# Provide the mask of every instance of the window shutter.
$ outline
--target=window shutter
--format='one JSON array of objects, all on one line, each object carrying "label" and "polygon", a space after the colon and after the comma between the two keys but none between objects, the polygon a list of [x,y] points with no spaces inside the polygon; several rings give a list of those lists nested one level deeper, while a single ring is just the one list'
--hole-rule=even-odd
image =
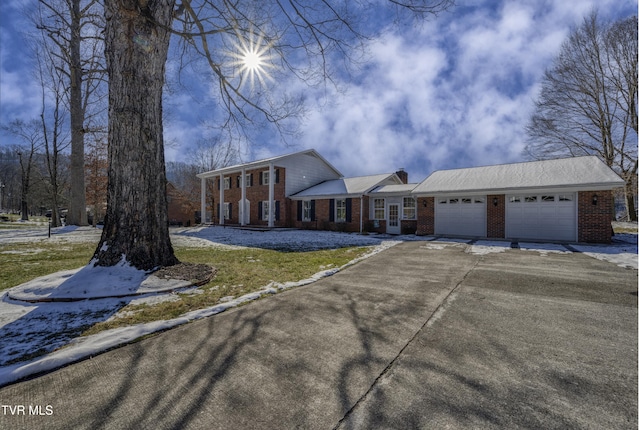
[{"label": "window shutter", "polygon": [[221,219],[221,205],[219,204],[218,203],[217,208],[218,219]]},{"label": "window shutter", "polygon": [[335,220],[335,199],[330,199],[329,212],[329,220],[330,222],[334,222]]},{"label": "window shutter", "polygon": [[315,200],[311,200],[311,211],[310,218],[311,216],[311,221],[315,221]]},{"label": "window shutter", "polygon": [[302,201],[298,201],[297,204],[297,221],[302,221],[302,211],[303,203]]},{"label": "window shutter", "polygon": [[232,217],[232,203],[229,203],[229,218],[231,221]]},{"label": "window shutter", "polygon": [[276,184],[279,183],[279,169],[276,169],[275,172],[275,182]]},{"label": "window shutter", "polygon": [[219,190],[220,190],[220,179],[218,178],[216,182],[216,189]]},{"label": "window shutter", "polygon": [[280,217],[280,201],[275,201],[275,221],[279,221]]},{"label": "window shutter", "polygon": [[259,201],[258,204],[258,216],[261,221],[263,218],[262,205],[262,201]]},{"label": "window shutter", "polygon": [[346,222],[352,222],[352,198],[347,198],[346,201]]},{"label": "window shutter", "polygon": [[253,178],[254,176],[252,172],[250,175],[250,186],[253,186]]},{"label": "window shutter", "polygon": [[259,185],[263,185],[263,176],[261,171],[258,175],[259,177]]}]

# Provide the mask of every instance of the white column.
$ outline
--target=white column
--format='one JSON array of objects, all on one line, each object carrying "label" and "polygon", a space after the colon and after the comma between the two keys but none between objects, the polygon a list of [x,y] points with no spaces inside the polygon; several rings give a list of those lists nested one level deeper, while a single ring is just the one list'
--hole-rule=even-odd
[{"label": "white column", "polygon": [[269,206],[268,223],[268,227],[274,227],[274,214],[275,210],[274,199],[274,187],[275,183],[274,166],[272,162],[269,165]]},{"label": "white column", "polygon": [[201,178],[201,224],[206,224],[206,178],[202,177],[204,178]]},{"label": "white column", "polygon": [[220,225],[224,225],[224,174],[220,174],[220,194],[219,192],[220,197],[219,201],[220,215],[219,223]]},{"label": "white column", "polygon": [[244,226],[246,217],[245,216],[246,204],[245,206],[246,196],[246,169],[243,168],[241,174],[241,181],[240,179],[241,187],[241,201],[239,206],[239,210],[240,222],[241,226]]}]

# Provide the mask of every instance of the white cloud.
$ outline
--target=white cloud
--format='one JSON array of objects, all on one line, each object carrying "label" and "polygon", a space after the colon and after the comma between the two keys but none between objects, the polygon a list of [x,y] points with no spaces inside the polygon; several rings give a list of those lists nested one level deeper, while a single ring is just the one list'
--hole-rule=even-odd
[{"label": "white cloud", "polygon": [[[392,171],[399,167],[406,167],[412,181],[419,181],[435,169],[502,163],[522,160],[525,137],[524,130],[537,95],[539,79],[557,53],[572,26],[578,24],[594,5],[594,1],[568,2],[524,1],[504,1],[495,8],[485,4],[455,10],[439,17],[422,28],[387,33],[370,45],[370,63],[353,83],[341,82],[348,90],[344,95],[333,91],[329,94],[332,104],[312,113],[306,123],[302,146],[316,148],[348,176]],[[599,2],[599,8],[603,9],[610,5]],[[309,99],[322,98],[314,93]]]}]

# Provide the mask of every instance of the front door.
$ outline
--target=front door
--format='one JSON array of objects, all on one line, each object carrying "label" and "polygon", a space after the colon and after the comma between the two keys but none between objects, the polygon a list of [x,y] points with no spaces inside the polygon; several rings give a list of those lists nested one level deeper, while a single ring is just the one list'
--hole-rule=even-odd
[{"label": "front door", "polygon": [[388,210],[387,227],[386,232],[389,234],[401,234],[400,219],[400,206],[397,204],[388,204]]},{"label": "front door", "polygon": [[239,206],[240,210],[239,217],[240,223],[243,225],[249,225],[250,223],[250,201],[247,199],[244,200],[244,206],[242,200],[239,201]]}]

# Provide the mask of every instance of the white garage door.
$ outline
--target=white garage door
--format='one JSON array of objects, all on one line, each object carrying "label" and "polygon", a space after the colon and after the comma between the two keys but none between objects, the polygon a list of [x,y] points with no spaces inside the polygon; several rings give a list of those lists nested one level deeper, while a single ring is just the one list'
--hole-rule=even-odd
[{"label": "white garage door", "polygon": [[507,238],[552,240],[556,241],[575,241],[577,232],[576,201],[576,193],[568,193],[564,194],[513,195],[506,196],[506,221],[505,225]]},{"label": "white garage door", "polygon": [[443,235],[478,236],[481,237],[486,237],[486,199],[483,195],[478,197],[443,197],[435,199],[435,233]]}]

